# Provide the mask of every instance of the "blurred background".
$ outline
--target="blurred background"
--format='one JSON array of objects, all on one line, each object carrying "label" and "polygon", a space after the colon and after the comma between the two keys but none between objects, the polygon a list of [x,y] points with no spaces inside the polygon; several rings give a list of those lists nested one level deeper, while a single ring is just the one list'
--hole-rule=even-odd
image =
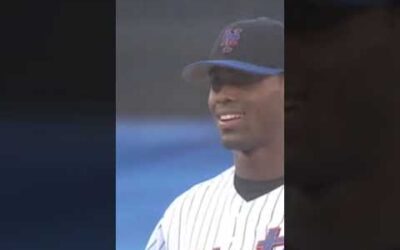
[{"label": "blurred background", "polygon": [[284,2],[280,0],[259,0],[187,1],[181,0],[159,1],[117,0],[116,43],[117,102],[116,155],[117,179],[116,196],[117,250],[144,249],[153,228],[171,201],[178,195],[194,184],[211,177],[224,170],[232,164],[231,153],[223,148],[219,142],[218,132],[208,115],[207,104],[208,87],[185,83],[181,78],[181,71],[184,66],[192,62],[206,58],[215,39],[224,26],[235,20],[260,16],[267,16],[283,21],[284,17]]}]

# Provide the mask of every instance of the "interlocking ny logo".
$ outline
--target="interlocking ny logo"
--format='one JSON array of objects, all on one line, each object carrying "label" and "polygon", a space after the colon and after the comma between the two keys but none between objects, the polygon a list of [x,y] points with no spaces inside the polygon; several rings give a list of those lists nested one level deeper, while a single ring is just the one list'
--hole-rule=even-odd
[{"label": "interlocking ny logo", "polygon": [[276,228],[272,228],[267,231],[266,237],[264,241],[262,241],[258,242],[256,249],[257,250],[272,250],[276,247],[280,246],[284,246],[284,237],[282,236],[279,237],[279,234],[281,230],[281,228],[277,227]]},{"label": "interlocking ny logo", "polygon": [[[257,245],[255,250],[272,250],[277,247],[283,247],[284,245],[284,238],[283,236],[279,236],[281,229],[280,227],[276,227],[268,230],[267,231],[265,240],[261,241],[259,241]],[[220,248],[218,246],[217,248],[213,248],[213,250],[220,250]]]},{"label": "interlocking ny logo", "polygon": [[240,35],[240,31],[241,33],[242,29],[238,28],[233,29],[229,28],[224,31],[221,43],[220,44],[221,48],[222,46],[222,51],[224,54],[232,52],[233,48],[239,44]]}]

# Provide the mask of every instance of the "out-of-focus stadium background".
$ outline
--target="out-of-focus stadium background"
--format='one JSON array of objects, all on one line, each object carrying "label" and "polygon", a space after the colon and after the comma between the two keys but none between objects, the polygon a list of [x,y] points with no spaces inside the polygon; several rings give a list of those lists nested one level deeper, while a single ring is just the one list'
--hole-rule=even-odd
[{"label": "out-of-focus stadium background", "polygon": [[117,192],[116,196],[117,250],[143,249],[153,228],[170,202],[179,194],[197,182],[204,180],[222,171],[232,164],[231,153],[220,146],[218,133],[208,115],[207,104],[207,86],[194,85],[183,82],[181,78],[181,70],[187,64],[206,57],[217,35],[226,24],[239,19],[267,16],[283,21],[284,3],[280,0],[253,0],[249,1],[235,0],[211,1],[155,1],[117,0],[117,69],[117,149]]}]

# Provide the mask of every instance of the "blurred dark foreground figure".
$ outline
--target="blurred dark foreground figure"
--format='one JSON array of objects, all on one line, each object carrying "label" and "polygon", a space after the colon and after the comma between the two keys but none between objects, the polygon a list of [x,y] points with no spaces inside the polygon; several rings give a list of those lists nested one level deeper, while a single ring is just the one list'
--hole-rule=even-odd
[{"label": "blurred dark foreground figure", "polygon": [[286,0],[285,60],[287,73],[285,91],[285,162],[286,206],[289,211],[286,215],[287,238],[285,244],[285,249],[400,249],[399,216],[400,206],[398,202],[400,196],[399,179],[400,174],[399,147],[400,68],[399,37],[400,21],[399,1],[320,1],[311,1]]}]

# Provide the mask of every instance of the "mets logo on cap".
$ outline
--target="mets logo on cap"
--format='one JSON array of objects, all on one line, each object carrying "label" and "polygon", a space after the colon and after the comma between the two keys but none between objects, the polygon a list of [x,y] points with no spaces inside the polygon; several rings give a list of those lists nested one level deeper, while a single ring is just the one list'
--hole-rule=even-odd
[{"label": "mets logo on cap", "polygon": [[239,43],[240,38],[240,34],[242,31],[242,29],[238,28],[228,28],[224,30],[223,33],[220,45],[222,48],[222,53],[226,54],[232,52],[234,47],[236,47]]}]

